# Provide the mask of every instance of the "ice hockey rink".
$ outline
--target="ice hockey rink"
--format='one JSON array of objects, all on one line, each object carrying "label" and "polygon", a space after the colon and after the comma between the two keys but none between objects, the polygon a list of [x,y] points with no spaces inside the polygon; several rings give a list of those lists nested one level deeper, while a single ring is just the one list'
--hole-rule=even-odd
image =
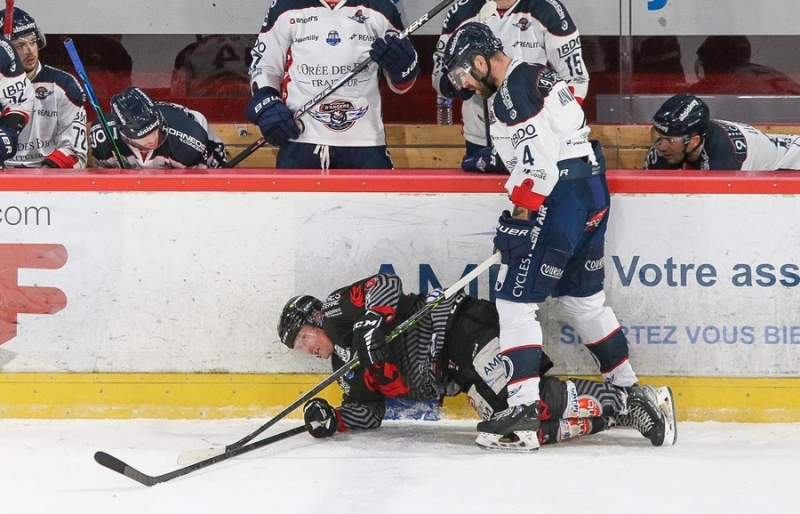
[{"label": "ice hockey rink", "polygon": [[[730,513],[794,512],[800,495],[797,483],[800,458],[800,424],[679,423],[678,442],[674,447],[656,448],[632,429],[619,429],[558,445],[544,447],[536,455],[490,452],[474,446],[474,421],[387,421],[380,430],[339,434],[330,439],[317,440],[304,433],[150,488],[94,463],[93,454],[102,449],[147,474],[157,475],[180,468],[175,459],[182,450],[229,444],[254,431],[264,419],[208,420],[24,420],[0,419],[0,488],[3,513],[217,514],[222,513],[437,513],[588,512],[597,513]],[[267,435],[298,426],[298,421],[280,421]]]}]

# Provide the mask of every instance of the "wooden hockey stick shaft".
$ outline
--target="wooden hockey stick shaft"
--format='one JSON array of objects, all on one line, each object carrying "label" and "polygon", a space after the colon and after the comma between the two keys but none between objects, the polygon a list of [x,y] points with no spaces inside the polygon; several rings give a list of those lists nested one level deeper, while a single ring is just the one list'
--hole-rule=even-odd
[{"label": "wooden hockey stick shaft", "polygon": [[[294,112],[293,118],[296,120],[308,112],[317,104],[337,90],[346,84],[357,75],[365,70],[373,61],[371,58],[367,58],[347,74],[319,93]],[[421,27],[432,18],[452,4],[456,0],[444,0],[427,12],[398,35],[398,39],[403,39]],[[236,166],[251,155],[258,149],[266,144],[266,138],[262,136],[232,159],[226,163],[225,168],[232,168]]]}]

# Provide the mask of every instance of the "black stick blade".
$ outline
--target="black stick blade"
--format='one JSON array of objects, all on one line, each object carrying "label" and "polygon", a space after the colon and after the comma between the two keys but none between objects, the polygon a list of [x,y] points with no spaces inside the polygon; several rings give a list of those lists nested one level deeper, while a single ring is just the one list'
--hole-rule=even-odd
[{"label": "black stick blade", "polygon": [[95,461],[102,466],[128,477],[146,486],[150,487],[157,483],[154,477],[145,474],[128,465],[119,459],[102,451],[97,451],[94,456]]}]

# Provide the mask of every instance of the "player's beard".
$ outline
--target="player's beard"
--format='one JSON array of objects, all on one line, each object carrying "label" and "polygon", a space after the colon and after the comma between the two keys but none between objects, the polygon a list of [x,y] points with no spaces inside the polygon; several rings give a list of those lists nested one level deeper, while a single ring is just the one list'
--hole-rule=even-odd
[{"label": "player's beard", "polygon": [[488,99],[495,94],[498,88],[491,81],[491,69],[489,69],[486,74],[482,77],[478,77],[473,74],[473,78],[477,81],[478,85],[478,92],[483,99]]}]

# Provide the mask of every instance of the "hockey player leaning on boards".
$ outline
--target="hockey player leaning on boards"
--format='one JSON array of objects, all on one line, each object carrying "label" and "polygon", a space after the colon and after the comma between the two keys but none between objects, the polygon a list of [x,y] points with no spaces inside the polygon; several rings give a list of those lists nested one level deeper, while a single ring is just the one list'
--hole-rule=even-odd
[{"label": "hockey player leaning on boards", "polygon": [[468,23],[459,28],[448,41],[443,60],[448,79],[456,90],[468,88],[491,100],[490,109],[497,121],[491,125],[491,135],[496,148],[511,173],[505,185],[513,208],[513,214],[506,209],[499,217],[494,243],[502,262],[495,287],[496,302],[500,323],[500,345],[503,356],[513,365],[507,366],[510,410],[500,418],[479,424],[479,431],[502,436],[536,429],[539,424],[539,364],[544,332],[536,317],[539,306],[550,296],[556,297],[571,318],[582,340],[599,364],[603,377],[613,385],[650,395],[653,390],[636,386],[637,378],[629,360],[628,342],[613,311],[606,303],[604,292],[604,240],[609,217],[610,197],[605,175],[605,163],[599,143],[588,139],[589,129],[583,112],[568,86],[552,69],[544,65],[512,59],[503,52],[503,44],[484,23]]},{"label": "hockey player leaning on boards", "polygon": [[766,134],[747,124],[710,119],[710,110],[705,102],[692,94],[682,93],[669,98],[654,115],[651,136],[653,143],[645,160],[645,169],[741,170],[745,171],[800,170],[800,136],[777,134]]},{"label": "hockey player leaning on boards", "polygon": [[[411,88],[419,72],[416,53],[410,41],[395,37],[404,29],[399,12],[391,0],[276,0],[269,11],[252,52],[253,60],[250,70],[250,79],[253,96],[245,112],[249,120],[257,125],[268,143],[280,147],[277,156],[277,168],[334,169],[391,169],[393,165],[386,147],[379,82],[381,69],[394,93],[402,94]],[[368,68],[312,108],[301,119],[293,120],[293,113],[370,57],[374,61]]]},{"label": "hockey player leaning on boards", "polygon": [[[344,392],[342,406],[335,408],[319,398],[308,401],[304,410],[305,422],[320,421],[323,425],[311,430],[313,437],[328,437],[339,431],[380,427],[385,412],[384,397],[431,401],[466,392],[472,405],[483,420],[498,419],[508,409],[506,379],[498,339],[499,328],[497,311],[493,303],[469,297],[462,292],[441,302],[432,312],[387,344],[386,335],[442,291],[434,291],[431,295],[403,294],[401,279],[392,274],[377,274],[335,291],[324,302],[307,295],[291,298],[285,306],[278,324],[278,335],[286,346],[323,359],[331,358],[333,369],[339,369],[357,353],[363,364],[340,378],[339,383]],[[665,416],[654,398],[658,395],[664,402],[663,408],[674,414],[670,390],[666,386],[655,391],[648,386],[630,389],[618,388],[606,383],[576,379],[563,380],[546,375],[539,384],[542,397],[542,424],[536,431],[503,441],[490,434],[479,434],[476,443],[484,448],[518,451],[536,450],[539,446],[606,430],[616,425],[635,427],[656,446],[673,444],[676,436],[673,415]],[[543,375],[553,364],[544,356],[539,373]],[[528,443],[532,437],[538,441],[533,447]],[[642,394],[645,389],[654,394]]]},{"label": "hockey player leaning on boards", "polygon": [[[549,64],[568,85],[578,102],[582,103],[588,92],[589,75],[583,59],[579,31],[563,4],[558,0],[496,0],[497,12],[483,21],[503,43],[507,56],[527,62]],[[459,90],[453,88],[444,71],[442,59],[447,41],[458,28],[469,22],[481,21],[481,10],[487,4],[488,0],[462,0],[453,5],[446,16],[434,56],[433,86],[444,97],[464,99],[462,111],[464,136],[466,140],[466,155],[461,165],[465,171],[508,172],[486,139],[483,100],[466,87]],[[483,157],[483,167],[478,164]]]},{"label": "hockey player leaning on boards", "polygon": [[[135,87],[129,87],[111,99],[112,114],[106,117],[109,121],[109,128],[115,136],[115,141],[129,168],[220,168],[226,161],[224,144],[209,126],[205,117],[200,113],[174,103],[154,102],[142,91]],[[108,140],[100,122],[96,120],[91,127],[90,140],[94,165],[105,168],[120,167],[112,143]]]},{"label": "hockey player leaning on boards", "polygon": [[[17,154],[4,164],[8,167],[43,168],[85,168],[87,157],[87,130],[84,92],[75,77],[61,70],[42,64],[39,59],[39,51],[46,46],[46,38],[32,17],[21,9],[15,8],[13,12],[13,25],[11,43],[19,54],[22,66],[34,90],[34,116],[19,135]],[[0,26],[4,24],[6,11],[2,10],[0,14]]]}]

